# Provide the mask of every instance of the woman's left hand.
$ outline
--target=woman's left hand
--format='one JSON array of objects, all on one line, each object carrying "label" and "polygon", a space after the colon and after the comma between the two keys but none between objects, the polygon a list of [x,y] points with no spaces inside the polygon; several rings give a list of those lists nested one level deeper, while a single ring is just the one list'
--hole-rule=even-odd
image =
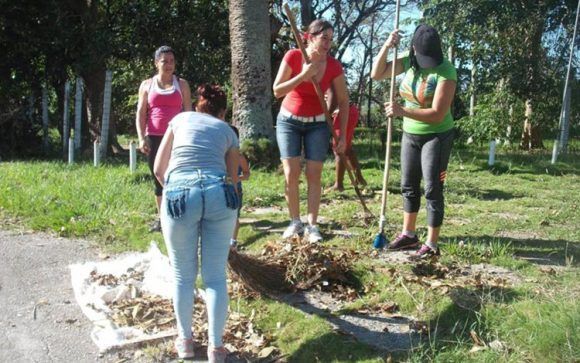
[{"label": "woman's left hand", "polygon": [[339,137],[338,142],[334,150],[335,153],[341,155],[342,153],[343,155],[346,150],[346,141],[344,137]]},{"label": "woman's left hand", "polygon": [[390,102],[385,102],[384,105],[384,109],[387,116],[388,117],[395,117],[404,116],[404,110],[402,106],[396,103],[391,104]]}]

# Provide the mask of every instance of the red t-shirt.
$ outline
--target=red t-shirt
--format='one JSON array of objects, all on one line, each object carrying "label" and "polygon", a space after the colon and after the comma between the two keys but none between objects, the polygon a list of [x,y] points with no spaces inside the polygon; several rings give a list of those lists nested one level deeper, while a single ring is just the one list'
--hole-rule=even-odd
[{"label": "red t-shirt", "polygon": [[[316,94],[315,89],[311,81],[303,82],[286,95],[282,103],[282,106],[296,116],[315,116],[323,113],[323,109]],[[331,56],[327,56],[327,63],[324,75],[319,83],[323,93],[329,89],[333,80],[337,77],[344,73],[341,63]],[[287,52],[282,60],[290,66],[292,71],[291,78],[295,77],[302,71],[303,59],[301,52],[297,48]]]},{"label": "red t-shirt", "polygon": [[[352,142],[354,135],[355,129],[358,123],[359,115],[359,111],[356,105],[352,104],[349,107],[349,113],[347,126],[346,131],[346,145],[348,150],[352,146]],[[333,127],[336,133],[337,137],[340,137],[340,120],[339,113],[335,113],[333,117]],[[333,145],[337,146],[336,145],[333,139]]]}]

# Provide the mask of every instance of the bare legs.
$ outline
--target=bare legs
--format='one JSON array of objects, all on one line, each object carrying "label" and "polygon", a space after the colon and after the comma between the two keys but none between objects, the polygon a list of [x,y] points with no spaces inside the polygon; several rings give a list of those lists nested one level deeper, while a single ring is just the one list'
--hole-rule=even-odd
[{"label": "bare legs", "polygon": [[335,183],[333,189],[337,191],[344,191],[344,176],[346,168],[346,159],[350,160],[350,163],[353,168],[354,175],[357,183],[362,186],[366,186],[367,183],[362,174],[359,166],[358,159],[355,152],[352,148],[349,148],[344,155],[335,155]]},{"label": "bare legs", "polygon": [[[300,219],[299,191],[299,184],[301,172],[300,156],[282,160],[286,184],[285,189],[285,195],[291,219]],[[321,190],[321,178],[323,163],[319,161],[315,161],[307,160],[305,173],[308,187],[307,195],[308,223],[316,226],[320,204]]]}]

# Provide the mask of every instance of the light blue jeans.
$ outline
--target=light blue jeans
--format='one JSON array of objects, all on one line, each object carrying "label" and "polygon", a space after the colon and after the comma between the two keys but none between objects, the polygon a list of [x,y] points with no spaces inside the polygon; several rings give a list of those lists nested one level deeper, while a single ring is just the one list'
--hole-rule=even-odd
[{"label": "light blue jeans", "polygon": [[215,347],[222,346],[222,338],[227,315],[228,297],[226,282],[226,266],[229,250],[229,244],[234,228],[238,210],[227,208],[223,186],[224,172],[193,170],[172,171],[167,177],[164,189],[161,207],[161,225],[174,275],[174,293],[173,304],[176,316],[179,337],[188,338],[192,336],[191,332],[196,278],[198,270],[198,244],[201,250],[201,274],[206,290],[206,303],[208,314],[208,329],[209,343]]}]

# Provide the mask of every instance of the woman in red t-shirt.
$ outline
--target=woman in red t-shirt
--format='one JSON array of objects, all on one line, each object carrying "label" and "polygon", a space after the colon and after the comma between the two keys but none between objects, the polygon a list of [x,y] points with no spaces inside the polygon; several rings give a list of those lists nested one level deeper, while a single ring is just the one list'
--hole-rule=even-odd
[{"label": "woman in red t-shirt", "polygon": [[[328,149],[330,134],[322,107],[317,96],[312,82],[317,82],[324,93],[332,86],[336,95],[341,117],[341,135],[335,151],[342,154],[345,149],[345,140],[348,115],[348,94],[343,70],[340,62],[328,54],[332,44],[333,28],[329,22],[319,19],[312,22],[304,36],[306,43],[306,51],[312,62],[305,65],[301,52],[295,48],[286,53],[278,71],[273,87],[274,95],[278,98],[284,97],[277,121],[276,134],[286,181],[285,194],[291,219],[290,224],[283,234],[284,239],[303,233],[310,243],[318,242],[322,239],[317,223],[321,192],[321,173]],[[301,173],[301,157],[303,151],[307,162],[305,172],[308,188],[308,224],[305,228],[300,219],[299,194],[299,181]]]}]

